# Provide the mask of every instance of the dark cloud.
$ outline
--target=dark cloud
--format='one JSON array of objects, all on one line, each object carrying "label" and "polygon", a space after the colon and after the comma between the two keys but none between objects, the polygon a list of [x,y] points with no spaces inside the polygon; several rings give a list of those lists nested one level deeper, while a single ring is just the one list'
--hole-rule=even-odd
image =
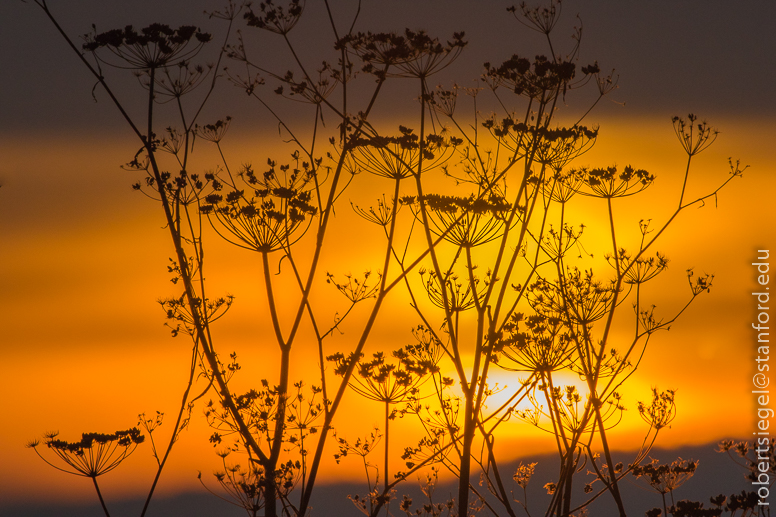
[{"label": "dark cloud", "polygon": [[[571,27],[583,23],[582,61],[598,60],[603,70],[615,69],[620,78],[620,89],[611,98],[626,105],[625,115],[666,114],[693,111],[709,116],[731,115],[744,117],[773,115],[776,105],[770,98],[776,73],[775,36],[770,25],[776,17],[776,3],[760,0],[732,2],[697,0],[678,2],[625,0],[616,2],[584,0],[563,2],[563,19],[557,30],[558,51],[572,44]],[[90,94],[95,83],[35,4],[11,1],[0,4],[0,19],[14,21],[5,24],[0,39],[0,59],[5,69],[1,81],[3,103],[0,112],[2,131],[56,132],[122,127],[114,111],[105,108],[106,97],[96,90],[97,104]],[[477,78],[484,61],[500,62],[515,53],[529,56],[546,51],[540,35],[524,28],[506,10],[510,2],[463,0],[394,0],[387,2],[365,1],[357,27],[366,30],[400,30],[406,27],[424,29],[445,39],[455,31],[466,31],[470,44],[453,69],[440,76],[440,80],[464,82]],[[80,0],[51,5],[65,30],[76,38],[96,23],[99,31],[131,24],[139,26],[158,21],[175,25],[191,22],[218,33],[223,26],[207,17],[202,11],[220,7],[220,2],[144,1],[139,2]],[[330,31],[320,2],[308,2],[306,16],[290,35],[305,58],[320,60],[320,50],[330,51]],[[280,67],[286,57],[280,41],[264,38],[260,44],[263,62]],[[243,96],[224,83],[221,109],[245,110]],[[333,2],[342,32],[354,13],[353,2]],[[119,92],[129,97],[135,84],[125,81],[131,88]],[[603,112],[618,109],[616,104],[608,103]]]}]

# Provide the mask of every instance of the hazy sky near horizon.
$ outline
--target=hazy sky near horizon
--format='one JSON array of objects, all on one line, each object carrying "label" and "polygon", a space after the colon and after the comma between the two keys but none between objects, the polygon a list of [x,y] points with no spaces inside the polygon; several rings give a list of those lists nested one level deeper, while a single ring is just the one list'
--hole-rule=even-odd
[{"label": "hazy sky near horizon", "polygon": [[[50,469],[22,447],[25,441],[57,427],[69,437],[88,430],[112,430],[132,425],[139,411],[174,410],[183,373],[169,368],[186,358],[188,344],[170,339],[155,299],[173,294],[164,266],[170,249],[155,207],[128,188],[135,178],[119,169],[139,147],[99,87],[92,99],[93,80],[33,2],[0,1],[0,311],[0,361],[12,367],[0,380],[0,397],[13,424],[4,415],[0,429],[0,464],[19,468],[0,472],[0,499],[25,497],[40,482],[50,483],[53,495],[91,498],[91,488]],[[722,130],[717,143],[699,158],[697,192],[726,175],[728,155],[752,166],[743,177],[701,211],[694,211],[667,238],[671,282],[682,282],[685,267],[717,273],[716,288],[687,313],[687,324],[660,336],[633,384],[643,393],[656,384],[679,388],[680,416],[663,444],[695,444],[724,437],[726,430],[741,434],[750,428],[748,400],[741,401],[749,378],[750,262],[756,249],[774,246],[773,197],[775,187],[776,85],[776,3],[766,0],[615,1],[571,0],[563,3],[563,27],[571,27],[578,12],[584,26],[581,63],[597,60],[603,70],[616,69],[620,88],[598,106],[590,121],[602,124],[601,139],[584,163],[632,163],[658,172],[658,190],[646,205],[661,215],[662,191],[673,193],[684,163],[669,117],[694,112]],[[463,29],[470,43],[459,60],[439,80],[476,78],[484,61],[501,62],[515,53],[530,56],[538,52],[537,35],[517,23],[505,10],[511,2],[462,0],[364,2],[361,28],[375,30],[422,28],[443,38]],[[211,1],[48,1],[70,35],[85,34],[93,21],[99,32],[131,23],[139,27],[155,22],[196,24],[217,33],[221,26],[201,14]],[[266,114],[224,81],[216,92],[223,100],[209,108],[207,122],[231,113],[236,141],[224,144],[238,158],[256,139],[255,126],[266,128]],[[195,485],[195,470],[212,471],[204,419],[196,413],[191,435],[185,437],[166,477],[165,491]],[[241,304],[262,303],[257,282],[239,277],[240,266],[215,258],[224,273],[214,283],[236,291]],[[152,463],[144,449],[129,468],[131,483],[108,482],[115,492],[142,490]],[[256,323],[238,307],[226,333],[241,346],[241,335]],[[305,41],[320,30],[304,20],[290,35],[306,53]],[[633,409],[622,436],[631,437],[639,420]],[[266,59],[270,65],[283,56],[280,48],[267,46]],[[307,0],[310,19],[321,8],[317,0]],[[670,306],[677,300],[657,294],[660,303]],[[391,332],[391,321],[381,323],[383,332]],[[267,158],[254,150],[256,162]],[[196,461],[207,455],[205,467]]]}]

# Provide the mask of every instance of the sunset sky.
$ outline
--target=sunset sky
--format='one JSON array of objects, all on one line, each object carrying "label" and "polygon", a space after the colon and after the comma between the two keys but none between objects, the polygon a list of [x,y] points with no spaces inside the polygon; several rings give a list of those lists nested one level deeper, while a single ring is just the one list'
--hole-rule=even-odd
[{"label": "sunset sky", "polygon": [[[138,178],[121,168],[140,147],[100,88],[91,93],[94,82],[36,5],[13,0],[0,3],[0,280],[0,403],[0,514],[5,502],[92,499],[89,482],[54,471],[23,446],[46,431],[59,430],[63,439],[76,440],[85,431],[108,432],[135,426],[139,412],[174,414],[185,382],[190,344],[184,337],[171,338],[156,300],[177,294],[166,269],[172,250],[157,204],[129,188]],[[617,208],[631,230],[641,217],[664,222],[680,188],[686,158],[672,130],[671,116],[695,113],[721,131],[716,142],[694,162],[689,189],[700,196],[727,178],[729,156],[750,167],[704,207],[685,211],[658,247],[672,259],[668,270],[651,289],[653,303],[670,314],[686,293],[685,269],[716,275],[711,293],[700,297],[670,331],[656,334],[639,369],[624,391],[628,414],[613,436],[615,449],[631,449],[644,427],[635,408],[653,386],[677,390],[678,417],[659,439],[660,446],[702,445],[726,438],[747,438],[754,429],[753,400],[749,394],[753,367],[754,267],[757,250],[775,248],[773,198],[776,187],[776,103],[772,95],[776,77],[776,4],[769,1],[566,1],[559,40],[578,12],[584,25],[581,64],[597,60],[603,70],[616,69],[620,87],[586,119],[602,128],[596,146],[575,163],[580,166],[633,165],[657,174],[657,181],[637,203],[624,202]],[[463,30],[469,43],[459,60],[438,79],[448,84],[476,78],[484,61],[501,62],[515,53],[531,56],[542,49],[536,36],[504,12],[509,2],[366,0],[360,27],[374,31],[423,28],[443,39]],[[263,378],[259,365],[268,358],[254,343],[268,333],[254,317],[265,307],[258,256],[230,248],[211,237],[209,279],[211,292],[235,294],[237,303],[218,328],[222,340],[239,353],[245,381]],[[71,37],[88,32],[93,21],[99,30],[158,21],[176,25],[192,23],[217,33],[221,26],[201,14],[207,1],[50,1],[51,8]],[[224,81],[202,120],[209,123],[228,114],[235,118],[223,148],[235,163],[264,163],[268,157],[287,153],[278,140],[276,126],[254,101]],[[197,470],[207,475],[219,466],[207,438],[211,433],[198,406],[190,427],[177,446],[159,489],[162,494],[198,489]],[[347,244],[324,255],[323,271],[341,274],[379,268],[379,252],[372,252],[364,223],[354,216],[345,199],[334,223],[334,235],[348,235]],[[116,498],[144,493],[155,465],[145,444],[117,472],[105,477],[105,491]],[[404,294],[391,298],[373,333],[392,348],[410,341],[409,329],[416,325]],[[553,443],[511,422],[503,441],[512,451],[550,452]],[[377,109],[381,120],[395,127],[412,104],[399,84],[395,104],[384,99]],[[290,36],[302,47],[321,32],[304,21],[321,15],[318,0],[309,0],[306,15]],[[378,409],[353,421],[334,421],[338,431],[363,434],[380,422]],[[582,202],[575,216],[595,231],[606,220],[602,206]],[[322,273],[313,291],[314,301],[343,311]],[[197,140],[194,161],[204,172],[219,163],[214,149]],[[356,477],[356,466],[325,465],[323,480]],[[362,174],[346,197],[374,191],[375,177]],[[118,92],[130,98],[137,85],[128,75]],[[315,374],[315,360],[303,362],[296,375]],[[266,47],[269,63],[280,62],[280,50]],[[509,385],[509,375],[499,371],[495,380]],[[359,401],[349,398],[343,416]],[[335,338],[350,347],[346,334]]]}]

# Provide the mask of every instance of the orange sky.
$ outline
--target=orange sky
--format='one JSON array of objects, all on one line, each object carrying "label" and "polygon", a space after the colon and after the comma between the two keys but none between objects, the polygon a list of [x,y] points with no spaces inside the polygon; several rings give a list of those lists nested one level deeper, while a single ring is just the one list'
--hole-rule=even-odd
[{"label": "orange sky", "polygon": [[[3,497],[18,497],[44,482],[50,487],[47,497],[78,498],[92,488],[48,467],[22,446],[45,431],[59,430],[63,439],[76,439],[81,431],[108,431],[135,426],[137,413],[160,410],[173,415],[185,378],[189,343],[183,338],[171,339],[155,300],[175,293],[164,268],[170,249],[153,204],[128,188],[131,174],[116,168],[128,148],[112,141],[93,149],[65,138],[43,142],[7,141],[3,145],[10,159],[1,195],[12,190],[23,193],[5,206],[3,231],[0,312],[3,316],[3,362],[7,367],[0,381],[5,398],[0,458],[11,467],[0,470]],[[624,391],[628,413],[613,437],[615,446],[629,448],[644,429],[634,404],[648,398],[650,386],[677,389],[678,417],[658,442],[664,446],[706,443],[751,432],[753,417],[748,391],[752,369],[752,336],[747,327],[752,317],[752,263],[755,252],[775,240],[768,207],[776,181],[767,151],[767,135],[776,131],[771,123],[712,120],[723,131],[714,146],[700,156],[690,180],[698,193],[727,175],[727,156],[740,156],[751,168],[720,195],[718,205],[686,212],[659,247],[673,260],[650,294],[666,313],[679,303],[673,292],[685,293],[684,272],[687,267],[716,275],[711,295],[703,295],[671,331],[655,335],[640,369]],[[625,223],[648,215],[662,221],[666,212],[665,199],[675,196],[684,161],[668,120],[602,121],[602,132],[595,149],[580,159],[579,165],[633,164],[657,173],[658,179],[639,204],[616,207]],[[254,345],[258,326],[253,318],[264,306],[255,272],[259,265],[255,256],[216,244],[210,249],[212,292],[230,292],[238,297],[232,312],[217,327],[221,339],[240,353],[244,379],[261,378],[256,366],[261,354]],[[210,432],[198,408],[191,428],[178,445],[161,487],[163,493],[196,486],[196,471],[211,472],[218,463],[206,438]],[[133,493],[146,487],[153,466],[148,446],[142,446],[120,471],[105,477],[106,492]],[[404,295],[394,295],[374,332],[373,348],[385,340],[392,347],[409,342],[413,318],[403,327],[394,322],[410,315]],[[322,270],[339,274],[377,268],[378,258],[364,246],[328,253]],[[509,423],[502,442],[514,451],[549,451],[552,445],[522,424]],[[336,424],[343,434],[358,436],[380,422],[379,407],[372,413],[357,409],[358,420],[348,421],[345,416],[357,401],[352,395]],[[335,236],[354,231],[361,222],[343,208],[335,220]],[[603,214],[583,201],[579,216],[592,228]],[[324,474],[349,475],[357,465],[325,465]],[[226,146],[235,155],[248,148],[249,142],[236,139]],[[322,276],[313,296],[317,302],[325,300],[327,289]],[[348,326],[329,346],[349,346]],[[498,371],[494,380],[509,384],[509,374]],[[313,361],[295,372],[300,376],[316,367]],[[356,181],[374,182],[374,177],[361,176]],[[585,246],[596,247],[594,234]],[[331,310],[342,309],[333,297]]]},{"label": "orange sky", "polygon": [[[93,500],[90,482],[55,472],[23,445],[47,431],[58,430],[64,440],[75,440],[85,431],[108,432],[135,426],[138,413],[163,411],[172,419],[184,385],[190,344],[184,337],[171,338],[156,300],[178,294],[165,268],[172,249],[156,204],[128,188],[137,178],[118,168],[133,156],[138,147],[103,97],[95,104],[89,94],[94,83],[30,4],[2,2],[0,20],[16,20],[0,33],[1,60],[14,81],[2,81],[0,126],[0,362],[4,367],[0,380],[0,503],[37,497],[55,500]],[[773,249],[776,241],[772,200],[776,187],[772,90],[773,82],[771,7],[750,1],[740,8],[709,2],[615,4],[584,0],[564,14],[570,28],[577,8],[583,15],[586,36],[582,60],[600,58],[603,69],[615,66],[621,75],[620,89],[589,118],[602,126],[597,144],[576,165],[633,165],[657,174],[655,184],[636,201],[623,200],[615,206],[623,231],[634,236],[638,219],[665,220],[681,186],[685,157],[673,133],[669,117],[695,111],[722,132],[715,144],[695,160],[689,190],[700,195],[726,178],[728,156],[751,166],[704,208],[686,210],[657,247],[672,259],[668,270],[647,287],[659,311],[669,314],[682,303],[675,293],[686,293],[685,269],[716,274],[711,294],[701,296],[671,330],[654,335],[640,368],[624,389],[625,421],[611,434],[615,449],[633,449],[645,429],[635,407],[653,387],[677,389],[678,417],[657,441],[660,446],[698,445],[732,437],[747,437],[755,426],[751,389],[753,366],[754,271],[751,265],[758,249]],[[514,48],[529,54],[535,49],[500,5],[482,3],[474,10],[432,0],[402,3],[402,22],[369,7],[363,14],[366,27],[377,30],[422,26],[437,35],[465,28],[472,42],[458,64],[476,76],[484,59],[507,59]],[[258,257],[211,240],[208,250],[210,292],[237,296],[233,309],[216,327],[220,344],[238,352],[243,369],[237,381],[248,387],[267,374],[260,369],[269,356],[256,345],[269,337],[256,318],[265,309]],[[364,232],[375,229],[353,215],[346,201],[367,193],[366,207],[387,184],[362,174],[336,213],[331,235],[346,235],[360,246],[335,248],[324,255],[321,270],[340,275],[378,269],[381,261]],[[200,489],[195,475],[201,470],[206,480],[218,466],[200,404],[173,454],[158,493]],[[218,104],[207,117],[236,116],[224,149],[237,162],[265,163],[267,150],[256,146],[278,133],[256,106],[245,107],[238,99],[230,112]],[[97,18],[101,29],[148,22],[137,2],[84,0],[62,14],[63,24],[72,35],[85,33],[84,13]],[[390,296],[367,351],[409,344],[416,321],[404,293]],[[116,472],[100,479],[109,499],[145,493],[155,470],[147,443]],[[366,405],[351,393],[334,425],[351,439],[381,425],[380,407]],[[553,442],[523,423],[508,422],[499,441],[504,455],[552,451]],[[331,319],[346,307],[320,274],[312,298]],[[573,217],[595,231],[606,220],[602,206],[577,198]],[[334,466],[331,447],[322,470],[322,481],[361,476],[355,458]],[[179,22],[199,23],[199,7],[185,21],[176,2],[156,2],[146,10]],[[316,373],[309,349],[296,348],[297,379]],[[328,344],[331,350],[350,347],[358,328],[347,324]],[[206,169],[218,163],[213,150],[197,142],[196,159]],[[593,230],[585,236],[585,245],[600,259],[605,251]],[[390,99],[377,107],[388,117],[402,110]],[[492,374],[501,385],[515,381],[508,372]],[[267,133],[248,135],[267,122]],[[415,105],[413,92],[401,108]],[[396,427],[409,436],[408,423]],[[165,438],[171,422],[159,430]]]}]

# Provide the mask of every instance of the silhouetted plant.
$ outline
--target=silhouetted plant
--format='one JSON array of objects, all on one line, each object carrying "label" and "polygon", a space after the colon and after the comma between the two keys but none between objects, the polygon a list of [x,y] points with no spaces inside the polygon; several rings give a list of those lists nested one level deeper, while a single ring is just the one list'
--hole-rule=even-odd
[{"label": "silhouetted plant", "polygon": [[434,492],[438,479],[438,474],[437,469],[432,467],[431,473],[427,474],[425,482],[421,483],[421,490],[427,501],[423,502],[421,506],[412,511],[413,500],[405,494],[400,505],[400,510],[404,512],[408,517],[415,516],[425,516],[436,517],[444,515],[449,516],[454,515],[454,500],[450,499],[444,502],[434,502]]},{"label": "silhouetted plant", "polygon": [[[631,463],[614,462],[607,434],[625,410],[620,389],[638,367],[650,338],[659,330],[667,329],[699,295],[711,289],[713,276],[687,273],[690,292],[682,309],[661,318],[647,301],[647,284],[668,267],[668,257],[655,249],[657,240],[684,209],[702,205],[744,170],[731,162],[731,176],[705,196],[686,198],[691,160],[715,141],[716,131],[693,115],[672,122],[687,157],[683,186],[674,210],[661,226],[643,218],[636,229],[638,249],[626,249],[615,222],[614,205],[653,186],[655,174],[633,166],[571,167],[598,140],[599,128],[581,125],[594,106],[617,85],[614,75],[602,76],[599,62],[579,63],[580,27],[573,30],[571,48],[561,52],[554,34],[561,12],[559,0],[535,9],[524,4],[508,9],[521,24],[539,33],[548,50],[531,59],[515,54],[499,64],[484,63],[479,88],[433,87],[428,80],[454,62],[467,45],[463,32],[442,40],[423,31],[356,32],[361,3],[351,10],[351,20],[337,20],[324,0],[332,39],[319,47],[334,50],[321,64],[309,65],[289,35],[306,15],[302,1],[229,4],[210,16],[227,24],[214,66],[194,63],[213,36],[191,25],[174,28],[160,24],[89,34],[80,50],[60,28],[44,0],[36,0],[122,115],[142,146],[126,167],[144,177],[132,186],[158,203],[175,252],[167,268],[181,294],[160,301],[173,335],[186,334],[193,340],[189,379],[166,453],[152,446],[158,467],[146,507],[172,447],[187,424],[195,401],[211,393],[204,412],[224,464],[215,477],[226,497],[253,516],[306,515],[323,460],[348,389],[384,405],[384,428],[352,443],[335,434],[336,462],[349,455],[361,456],[369,493],[350,498],[365,515],[388,514],[399,484],[416,472],[430,473],[423,490],[428,502],[413,511],[410,496],[403,496],[398,510],[408,515],[470,515],[481,510],[512,517],[528,508],[526,488],[536,464],[521,465],[511,477],[524,496],[516,500],[495,448],[505,421],[518,418],[551,433],[557,446],[558,476],[544,486],[552,496],[546,515],[584,514],[591,502],[608,492],[622,517],[627,514],[618,483],[627,475],[648,476],[671,495],[690,465],[642,465],[658,434],[675,416],[674,391],[652,392],[652,401],[637,406],[649,428]],[[267,310],[257,321],[272,334],[251,336],[264,356],[271,345],[280,354],[276,364],[262,364],[258,388],[235,388],[241,366],[211,326],[231,307],[235,297],[212,295],[204,272],[208,228],[236,247],[257,253]],[[352,234],[331,235],[332,220],[350,183],[376,177],[393,181],[374,207],[350,202],[359,217],[377,225],[383,241],[376,274],[326,273],[325,280],[348,300],[343,312],[311,295],[321,284],[327,249],[355,239]],[[250,164],[232,167],[222,145],[233,118],[200,125],[200,117],[220,77],[227,78],[263,107],[291,149],[288,162],[268,158],[263,172]],[[366,350],[389,294],[403,288],[420,323],[412,329],[416,342],[391,353]],[[568,220],[577,195],[590,197],[608,213],[604,271],[577,261],[587,254],[585,224]],[[398,78],[409,83],[419,104],[394,133],[384,134],[374,115],[385,92]],[[133,70],[147,99],[144,118],[135,118],[117,95],[105,66]],[[424,432],[402,448],[403,467],[391,477],[390,423],[397,417],[416,416]],[[272,70],[256,52],[258,34],[277,39],[291,54],[289,70]],[[318,378],[309,383],[294,382],[296,354],[305,343],[316,351]],[[190,160],[196,136],[216,146],[221,163],[198,174]],[[442,503],[431,500],[439,467],[458,478],[457,496]],[[575,123],[564,122],[562,112],[582,87],[594,96]],[[613,338],[623,307],[632,309],[632,333]],[[493,367],[520,373],[507,386],[494,384],[489,377]],[[590,468],[582,500],[571,496],[585,465]],[[353,326],[333,351],[329,340],[346,320]],[[670,509],[682,515],[709,510],[679,501]],[[151,439],[162,416],[140,419]],[[366,460],[384,438],[381,465]],[[244,466],[225,462],[228,454],[242,455]],[[296,100],[294,116],[286,115],[284,100]],[[579,385],[559,380],[560,373],[573,373]],[[197,379],[202,379],[198,396],[189,395]],[[231,32],[242,16],[246,31]],[[749,502],[730,498],[727,508]]]},{"label": "silhouetted plant", "polygon": [[80,441],[74,442],[69,442],[57,439],[58,432],[45,433],[43,443],[65,465],[61,467],[49,461],[37,448],[42,443],[36,439],[26,445],[33,449],[43,461],[60,471],[80,476],[91,478],[105,514],[109,517],[109,513],[98,484],[97,478],[115,469],[128,457],[134,452],[138,445],[144,441],[144,437],[138,428],[133,428],[109,434],[93,433],[83,433]]},{"label": "silhouetted plant", "polygon": [[[384,407],[384,451],[382,475],[383,479],[383,490],[372,504],[369,515],[374,515],[383,505],[387,506],[392,496],[389,469],[390,422],[403,414],[390,406],[418,401],[420,387],[429,380],[430,376],[439,372],[436,362],[438,358],[428,343],[422,342],[418,345],[413,345],[393,351],[392,356],[397,359],[398,363],[389,363],[382,352],[375,352],[371,360],[357,362],[357,373],[349,384],[351,388],[365,398],[383,403]],[[345,373],[353,360],[352,356],[347,359],[339,353],[326,358],[335,362],[337,372]],[[399,473],[396,477],[403,478],[405,474]]]},{"label": "silhouetted plant", "polygon": [[653,459],[650,463],[642,465],[637,465],[632,469],[632,473],[635,477],[645,479],[649,486],[655,491],[661,495],[663,502],[663,509],[668,513],[666,502],[666,494],[669,494],[671,499],[671,505],[674,506],[674,491],[685,483],[694,475],[698,465],[698,461],[688,460],[683,460],[680,458],[668,464],[664,464],[660,465],[658,461]]},{"label": "silhouetted plant", "polygon": [[[347,496],[361,512],[367,515],[372,515],[380,510],[387,501],[386,496],[381,496],[381,492],[378,487],[380,475],[378,466],[370,463],[367,458],[375,449],[382,437],[380,430],[376,428],[367,437],[357,439],[352,444],[346,439],[335,434],[334,438],[338,446],[338,452],[334,454],[335,461],[339,463],[349,455],[359,456],[362,462],[367,486],[367,494],[362,496],[358,494]],[[393,494],[387,494],[388,499]]]}]

